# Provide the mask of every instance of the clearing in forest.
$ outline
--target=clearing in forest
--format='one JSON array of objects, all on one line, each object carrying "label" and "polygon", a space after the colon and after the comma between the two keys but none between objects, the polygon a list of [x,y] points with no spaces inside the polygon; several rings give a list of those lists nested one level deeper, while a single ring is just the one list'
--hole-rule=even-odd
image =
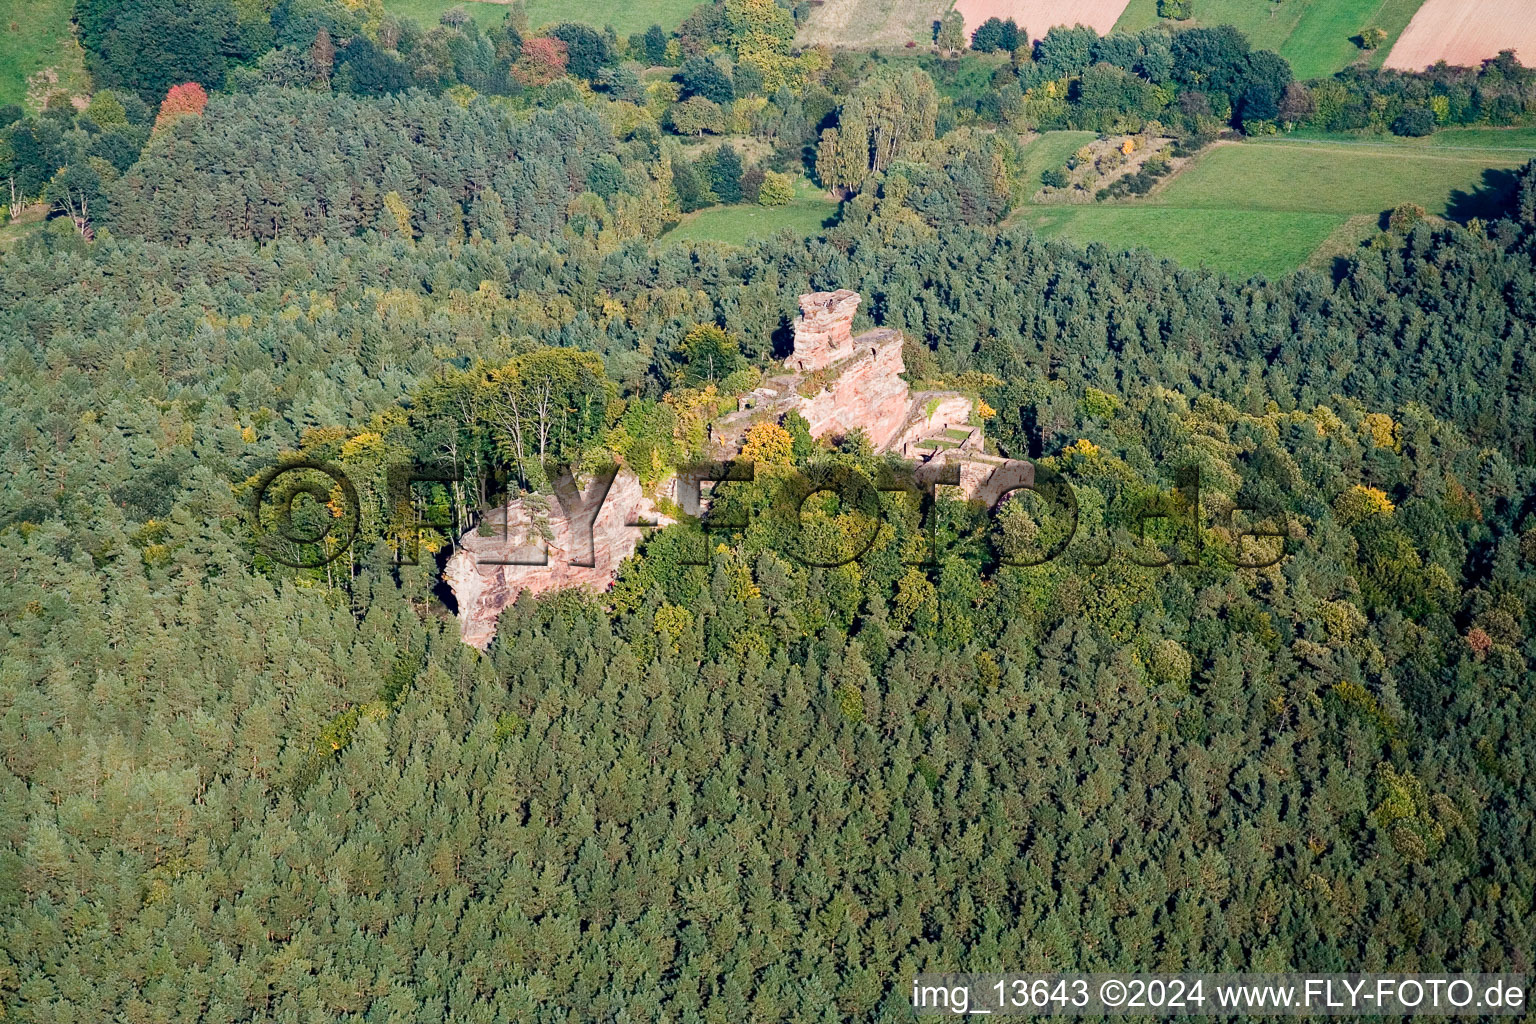
[{"label": "clearing in forest", "polygon": [[1426,0],[1392,49],[1385,66],[1405,70],[1421,70],[1441,60],[1453,65],[1474,66],[1506,49],[1513,49],[1524,64],[1536,63],[1536,9],[1531,0]]},{"label": "clearing in forest", "polygon": [[826,223],[837,216],[838,206],[827,194],[804,177],[795,181],[795,198],[785,206],[767,207],[748,203],[711,207],[685,215],[680,222],[663,236],[662,242],[685,241],[716,241],[740,245],[752,238],[769,237],[784,229],[802,237],[821,235]]},{"label": "clearing in forest", "polygon": [[[669,31],[677,28],[696,4],[694,0],[648,0],[620,5],[600,0],[527,0],[525,5],[530,24],[534,29],[563,22],[583,23],[599,30],[610,24],[621,38],[643,31],[654,23]],[[428,27],[437,24],[442,12],[454,6],[462,6],[482,28],[499,23],[508,11],[508,3],[495,0],[384,0],[385,10],[398,16],[410,18]]]},{"label": "clearing in forest", "polygon": [[934,25],[952,6],[951,0],[827,0],[812,4],[810,13],[797,34],[796,40],[801,46],[821,45],[854,47],[904,48],[909,41],[920,47],[930,47],[935,37]]},{"label": "clearing in forest", "polygon": [[508,11],[508,5],[494,2],[479,2],[475,0],[384,0],[384,11],[398,18],[409,19],[428,29],[438,24],[443,12],[453,7],[462,7],[482,29],[501,23]]},{"label": "clearing in forest", "polygon": [[968,34],[989,18],[1013,19],[1020,28],[1027,31],[1031,39],[1038,39],[1052,27],[1082,25],[1094,28],[1101,35],[1109,34],[1126,7],[1126,0],[956,0],[955,7],[964,17]]},{"label": "clearing in forest", "polygon": [[1190,266],[1206,265],[1242,277],[1259,274],[1274,278],[1292,271],[1357,216],[1376,217],[1402,203],[1418,203],[1431,215],[1463,218],[1495,214],[1513,180],[1512,170],[1536,155],[1536,142],[1528,133],[1512,133],[1504,146],[1490,140],[1488,131],[1469,135],[1459,143],[1455,131],[1444,131],[1439,145],[1355,142],[1323,139],[1259,140],[1212,145],[1146,198],[1084,205],[1025,205],[1016,214],[1046,235],[1067,237],[1079,243],[1099,242],[1117,249],[1141,246]]},{"label": "clearing in forest", "polygon": [[[1187,21],[1166,21],[1169,26],[1191,27],[1229,24],[1241,30],[1255,48],[1277,51],[1290,62],[1297,77],[1303,80],[1328,76],[1353,63],[1379,66],[1395,39],[1402,33],[1423,0],[1274,0],[1258,3],[1247,0],[1193,0],[1193,18]],[[1138,31],[1157,23],[1157,0],[1130,0],[1116,27],[1120,31]],[[1373,26],[1385,32],[1387,41],[1373,50],[1363,50],[1359,42],[1360,32]]]},{"label": "clearing in forest", "polygon": [[83,97],[88,88],[82,52],[71,31],[72,0],[31,0],[26,3],[7,3],[0,7],[0,105],[25,103],[34,110],[40,109],[48,94],[60,91]]}]

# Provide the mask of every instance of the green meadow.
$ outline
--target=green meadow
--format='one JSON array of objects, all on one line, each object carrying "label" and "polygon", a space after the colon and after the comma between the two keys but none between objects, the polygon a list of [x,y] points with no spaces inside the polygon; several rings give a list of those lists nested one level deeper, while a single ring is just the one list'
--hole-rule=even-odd
[{"label": "green meadow", "polygon": [[1097,138],[1097,133],[1088,131],[1051,131],[1039,135],[1025,145],[1022,159],[1014,179],[1020,183],[1020,191],[1025,199],[1041,188],[1041,174],[1047,170],[1061,168],[1072,154]]},{"label": "green meadow", "polygon": [[426,27],[438,24],[442,12],[452,7],[462,7],[480,27],[485,28],[501,22],[509,9],[506,4],[468,0],[384,0],[384,9],[389,13],[401,18],[408,18]]},{"label": "green meadow", "polygon": [[741,245],[749,239],[769,236],[786,229],[805,237],[821,233],[826,223],[836,217],[837,205],[826,198],[797,198],[785,206],[770,208],[749,204],[714,207],[685,216],[681,222],[663,236],[663,241],[714,241]]},{"label": "green meadow", "polygon": [[1256,274],[1276,278],[1301,265],[1334,231],[1344,218],[1334,214],[1194,209],[1106,204],[1090,206],[1031,206],[1023,216],[1032,226],[1047,236],[1064,237],[1080,245],[1101,243],[1112,249],[1145,248],[1189,266],[1207,266],[1245,278]]},{"label": "green meadow", "polygon": [[[1148,198],[1083,205],[1024,205],[1015,215],[1046,235],[1121,248],[1141,246],[1190,266],[1208,266],[1242,277],[1257,274],[1275,278],[1296,268],[1332,239],[1336,245],[1402,202],[1418,203],[1431,215],[1457,217],[1486,216],[1495,208],[1510,180],[1507,172],[1536,156],[1529,132],[1501,136],[1488,131],[1460,134],[1447,131],[1439,144],[1322,139],[1268,139],[1211,146]],[[1050,132],[1025,150],[1051,138]]]},{"label": "green meadow", "polygon": [[740,245],[749,239],[769,236],[786,229],[805,237],[820,234],[828,223],[835,221],[838,214],[838,204],[808,179],[801,177],[794,182],[795,197],[790,203],[779,207],[765,207],[747,203],[712,207],[684,215],[678,224],[663,235],[663,241],[715,241]]},{"label": "green meadow", "polygon": [[[1255,48],[1274,50],[1288,59],[1299,80],[1328,76],[1356,61],[1380,64],[1423,0],[1194,0],[1194,19],[1188,24],[1203,25],[1231,24],[1243,32]],[[1157,23],[1156,0],[1131,0],[1115,27],[1122,31],[1138,31]],[[1353,40],[1366,27],[1379,27],[1387,33],[1387,41],[1373,51],[1362,51]]]},{"label": "green meadow", "polygon": [[[528,0],[526,7],[530,23],[534,28],[566,21],[584,23],[599,29],[611,24],[621,38],[643,31],[653,23],[669,30],[676,28],[696,4],[693,0],[647,0],[643,3],[616,4],[591,0]],[[454,6],[463,6],[482,27],[500,22],[508,10],[508,4],[473,0],[384,0],[385,10],[428,25],[435,24],[443,11]]]},{"label": "green meadow", "polygon": [[43,69],[53,67],[59,74],[59,87],[83,92],[84,71],[82,55],[71,33],[71,0],[27,0],[27,2],[10,2],[0,9],[0,104],[22,103],[26,97],[27,78]]}]

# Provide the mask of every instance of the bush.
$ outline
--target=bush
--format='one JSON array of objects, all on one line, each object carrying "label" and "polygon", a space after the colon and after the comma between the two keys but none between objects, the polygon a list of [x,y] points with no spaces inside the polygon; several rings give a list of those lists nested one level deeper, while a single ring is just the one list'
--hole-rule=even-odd
[{"label": "bush", "polygon": [[1160,18],[1179,20],[1186,20],[1192,17],[1192,0],[1157,0],[1157,13]]},{"label": "bush", "polygon": [[758,203],[762,185],[765,179],[765,173],[763,168],[755,165],[744,172],[741,182],[742,201],[749,203]]},{"label": "bush", "polygon": [[1181,158],[1191,156],[1198,152],[1214,141],[1215,135],[1207,133],[1195,133],[1176,140],[1170,154],[1174,157]]},{"label": "bush", "polygon": [[1399,136],[1420,137],[1432,134],[1435,129],[1435,118],[1432,111],[1425,107],[1414,107],[1406,110],[1392,123],[1391,131]]},{"label": "bush", "polygon": [[1133,195],[1143,195],[1150,191],[1157,179],[1169,173],[1171,166],[1168,161],[1159,157],[1154,157],[1147,160],[1143,167],[1134,173],[1118,179],[1096,193],[1096,199],[1100,201],[1110,198],[1122,198]]},{"label": "bush", "polygon": [[1064,188],[1068,186],[1069,182],[1068,175],[1061,169],[1049,169],[1042,172],[1041,181],[1045,187]]},{"label": "bush", "polygon": [[758,197],[758,203],[766,208],[787,205],[794,197],[793,182],[789,175],[767,170],[764,174]]},{"label": "bush", "polygon": [[1392,210],[1388,220],[1389,230],[1400,233],[1405,233],[1426,216],[1426,211],[1423,206],[1412,203],[1403,203]]},{"label": "bush", "polygon": [[1370,27],[1361,31],[1357,38],[1357,42],[1362,49],[1373,50],[1377,48],[1386,41],[1387,33],[1378,27]]}]

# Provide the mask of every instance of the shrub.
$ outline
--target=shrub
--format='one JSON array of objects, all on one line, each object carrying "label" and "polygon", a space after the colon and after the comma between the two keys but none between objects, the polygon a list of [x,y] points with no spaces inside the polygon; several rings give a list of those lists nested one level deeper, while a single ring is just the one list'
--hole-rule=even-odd
[{"label": "shrub", "polygon": [[1357,38],[1358,45],[1362,48],[1368,50],[1374,50],[1386,41],[1387,33],[1379,27],[1368,27],[1360,32]]},{"label": "shrub", "polygon": [[1186,20],[1192,17],[1192,0],[1157,0],[1157,13],[1160,18],[1179,20]]},{"label": "shrub", "polygon": [[[1426,211],[1424,207],[1413,203],[1403,203],[1393,209],[1389,217],[1389,228],[1394,232],[1405,233],[1426,216]],[[1371,421],[1371,416],[1367,416],[1367,421]],[[1386,446],[1378,442],[1378,447]]]},{"label": "shrub", "polygon": [[786,205],[793,199],[794,193],[792,180],[789,175],[773,171],[768,171],[763,174],[763,179],[759,192],[758,203],[765,207],[774,207]]},{"label": "shrub", "polygon": [[741,452],[741,458],[746,462],[770,465],[789,465],[792,459],[793,438],[785,428],[774,422],[768,421],[755,424],[748,429]]},{"label": "shrub", "polygon": [[764,169],[755,165],[743,173],[741,180],[742,201],[749,203],[758,203],[760,195],[761,187],[765,179]]},{"label": "shrub", "polygon": [[1391,129],[1393,133],[1401,136],[1420,137],[1432,134],[1435,129],[1435,117],[1433,111],[1425,107],[1414,107],[1406,110],[1392,123]]},{"label": "shrub", "polygon": [[1069,182],[1068,176],[1063,170],[1057,169],[1049,169],[1042,172],[1041,177],[1042,184],[1047,187],[1058,188],[1064,188],[1068,186]]}]

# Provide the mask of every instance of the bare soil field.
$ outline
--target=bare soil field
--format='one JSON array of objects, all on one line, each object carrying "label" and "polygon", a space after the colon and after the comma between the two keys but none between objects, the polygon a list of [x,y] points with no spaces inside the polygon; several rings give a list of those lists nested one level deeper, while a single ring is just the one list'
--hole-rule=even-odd
[{"label": "bare soil field", "polygon": [[910,41],[926,49],[934,40],[934,25],[951,7],[951,0],[826,0],[820,4],[813,3],[810,14],[797,35],[799,44],[859,47],[902,48]]},{"label": "bare soil field", "polygon": [[1128,0],[956,0],[955,8],[964,16],[968,34],[990,17],[1012,18],[1020,28],[1026,30],[1032,40],[1040,38],[1052,27],[1059,25],[1071,26],[1080,24],[1094,28],[1099,34],[1104,35],[1110,32],[1126,7]]},{"label": "bare soil field", "polygon": [[1505,49],[1514,49],[1524,65],[1536,62],[1536,4],[1531,0],[1427,0],[1394,45],[1385,63],[1385,67],[1409,70],[1420,70],[1442,59],[1453,65],[1473,66]]}]

